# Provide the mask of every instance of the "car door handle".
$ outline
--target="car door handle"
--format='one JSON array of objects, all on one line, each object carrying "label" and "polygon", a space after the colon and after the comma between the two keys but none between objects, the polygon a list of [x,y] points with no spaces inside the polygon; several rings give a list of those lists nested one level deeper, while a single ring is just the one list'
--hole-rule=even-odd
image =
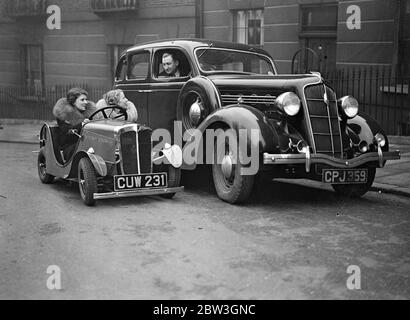
[{"label": "car door handle", "polygon": [[138,90],[139,93],[151,93],[154,91],[152,90]]}]

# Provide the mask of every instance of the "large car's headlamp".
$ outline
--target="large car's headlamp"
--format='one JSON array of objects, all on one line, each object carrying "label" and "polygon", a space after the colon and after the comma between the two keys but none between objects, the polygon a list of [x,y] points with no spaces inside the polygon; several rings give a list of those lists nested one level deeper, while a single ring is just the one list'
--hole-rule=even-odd
[{"label": "large car's headlamp", "polygon": [[297,95],[295,93],[291,92],[286,92],[282,94],[277,98],[276,99],[276,104],[285,111],[286,114],[290,116],[294,116],[298,114],[300,110],[301,106],[301,101]]},{"label": "large car's headlamp", "polygon": [[359,109],[359,104],[357,100],[353,97],[351,96],[347,96],[343,97],[338,101],[340,108],[344,111],[345,115],[349,118],[353,118],[357,116]]}]

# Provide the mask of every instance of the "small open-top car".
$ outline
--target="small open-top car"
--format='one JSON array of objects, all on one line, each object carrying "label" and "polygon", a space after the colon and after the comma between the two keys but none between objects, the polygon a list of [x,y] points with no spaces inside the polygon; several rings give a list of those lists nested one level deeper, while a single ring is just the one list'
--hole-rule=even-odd
[{"label": "small open-top car", "polygon": [[[166,198],[171,198],[178,192],[184,189],[180,187],[182,156],[181,147],[166,145],[164,149],[158,152],[153,151],[152,144],[152,130],[145,126],[128,122],[126,112],[118,107],[108,107],[96,111],[90,118],[90,122],[83,127],[82,132],[73,131],[70,133],[79,137],[74,153],[70,159],[65,160],[62,151],[59,146],[59,127],[45,123],[40,132],[40,150],[38,156],[38,172],[40,180],[44,183],[48,184],[53,182],[55,177],[71,181],[78,182],[80,194],[86,205],[90,206],[94,205],[96,200],[101,199],[150,195],[161,195]],[[119,113],[120,115],[113,118],[109,115]]]}]

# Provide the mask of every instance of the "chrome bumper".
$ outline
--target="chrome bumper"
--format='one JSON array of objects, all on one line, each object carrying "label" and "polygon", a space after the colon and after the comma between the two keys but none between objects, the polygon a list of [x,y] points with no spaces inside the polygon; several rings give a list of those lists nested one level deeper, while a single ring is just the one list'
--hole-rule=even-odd
[{"label": "chrome bumper", "polygon": [[180,192],[184,191],[184,187],[173,187],[175,188],[153,189],[142,190],[128,191],[121,192],[99,193],[95,193],[94,195],[94,199],[97,200],[106,199],[119,198],[123,198],[141,196],[145,196],[160,195]]},{"label": "chrome bumper", "polygon": [[386,160],[396,160],[400,159],[400,151],[386,152],[382,152],[379,148],[379,152],[375,152],[367,153],[352,159],[342,159],[336,158],[323,154],[310,154],[309,152],[305,154],[272,154],[264,153],[264,158],[263,160],[265,165],[282,164],[305,164],[306,168],[306,172],[310,173],[311,165],[314,164],[325,164],[337,168],[355,168],[369,162],[378,162],[380,168],[384,167]]}]

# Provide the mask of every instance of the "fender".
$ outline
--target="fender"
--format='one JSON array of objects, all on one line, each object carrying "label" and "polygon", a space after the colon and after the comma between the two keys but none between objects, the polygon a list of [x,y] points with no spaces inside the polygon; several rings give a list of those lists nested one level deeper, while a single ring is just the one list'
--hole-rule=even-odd
[{"label": "fender", "polygon": [[[235,105],[230,105],[216,110],[203,121],[198,127],[196,132],[198,132],[203,136],[207,129],[228,128],[235,130],[237,132],[242,129],[248,130],[247,148],[249,149],[257,147],[254,143],[258,143],[259,153],[268,152],[279,152],[280,146],[284,144],[289,145],[289,138],[281,134],[278,134],[278,130],[270,124],[262,112],[255,108],[247,105],[237,104]],[[259,141],[253,141],[250,137],[250,130],[259,130]],[[196,164],[191,166],[184,165],[182,169],[189,170],[193,170],[196,168]],[[194,142],[189,140],[184,147],[184,153],[186,148],[190,148],[190,143]]]},{"label": "fender", "polygon": [[76,154],[73,160],[69,177],[73,178],[77,178],[77,172],[78,164],[81,158],[86,157],[88,157],[92,163],[98,176],[104,177],[107,176],[108,171],[107,168],[106,164],[103,158],[97,155],[83,151],[81,151]]},{"label": "fender", "polygon": [[358,136],[360,140],[364,140],[370,145],[374,143],[374,138],[377,133],[380,133],[384,135],[386,139],[386,145],[381,149],[384,151],[389,151],[389,145],[387,136],[384,131],[376,120],[367,114],[360,112],[355,118],[347,120],[347,125],[349,129],[350,129]]}]

